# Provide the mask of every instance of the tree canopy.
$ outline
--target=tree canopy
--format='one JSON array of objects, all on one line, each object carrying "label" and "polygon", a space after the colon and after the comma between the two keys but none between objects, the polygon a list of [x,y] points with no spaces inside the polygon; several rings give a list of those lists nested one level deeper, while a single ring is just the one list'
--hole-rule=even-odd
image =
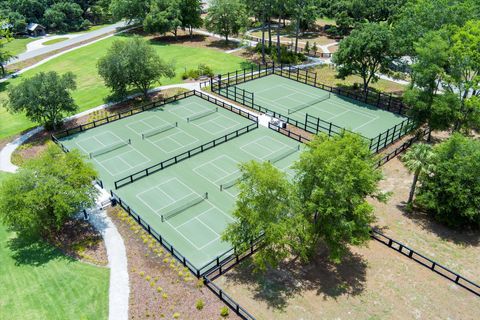
[{"label": "tree canopy", "polygon": [[230,242],[239,251],[247,250],[253,241],[257,240],[262,234],[262,249],[254,256],[255,264],[260,270],[264,270],[268,267],[274,267],[294,253],[305,258],[304,245],[308,240],[309,223],[301,214],[295,193],[294,185],[287,180],[285,174],[268,162],[260,163],[252,161],[240,166],[242,177],[239,187],[240,192],[237,199],[236,207],[232,215],[237,219],[234,223],[229,225],[224,234],[223,239]]},{"label": "tree canopy", "polygon": [[115,41],[109,49],[106,55],[98,61],[98,72],[105,82],[106,86],[110,88],[118,97],[124,97],[127,93],[129,88],[134,88],[141,92],[145,98],[148,96],[148,91],[154,83],[158,83],[162,77],[167,77],[171,78],[175,76],[174,67],[172,62],[164,62],[158,55],[153,47],[149,45],[147,41],[139,37],[135,37],[124,41],[120,40]]},{"label": "tree canopy", "polygon": [[424,209],[436,219],[441,222],[449,226],[457,228],[464,227],[472,227],[476,228],[480,227],[480,184],[478,180],[480,176],[480,141],[465,137],[459,134],[454,134],[452,137],[434,147],[434,155],[431,161],[431,169],[429,174],[420,175],[419,179],[420,183],[417,196],[416,203],[419,207]]},{"label": "tree canopy", "polygon": [[98,192],[92,183],[97,174],[91,165],[86,163],[78,151],[63,153],[53,142],[39,157],[26,161],[17,173],[6,178],[0,186],[0,219],[4,224],[21,233],[38,236],[48,236],[61,228],[65,222],[82,209],[93,206]]},{"label": "tree canopy", "polygon": [[[6,64],[13,56],[10,52],[5,49],[4,46],[7,43],[12,40],[12,35],[10,30],[6,29],[0,29],[0,67],[2,72],[2,76],[6,74],[5,67]],[[7,20],[1,20],[0,18],[0,26],[3,25],[7,24]]]},{"label": "tree canopy", "polygon": [[0,2],[0,17],[5,17],[13,27],[12,30],[15,33],[24,33],[27,23],[39,23],[49,28],[49,30],[64,32],[81,30],[85,29],[93,23],[100,23],[109,22],[111,17],[108,7],[110,4],[110,0],[91,0],[87,1],[83,0],[66,1],[66,0],[55,1],[45,0],[5,0]]},{"label": "tree canopy", "polygon": [[55,128],[62,123],[62,120],[66,115],[73,114],[78,108],[71,96],[71,91],[76,90],[75,75],[70,72],[60,75],[53,71],[47,73],[41,72],[30,78],[22,80],[21,83],[8,89],[8,97],[7,108],[10,112],[15,113],[24,112],[29,119],[35,122],[45,125],[48,129]]},{"label": "tree canopy", "polygon": [[209,8],[205,23],[206,28],[211,32],[224,36],[227,42],[230,35],[238,34],[247,24],[247,19],[246,8],[244,4],[241,0],[212,0],[209,4]]},{"label": "tree canopy", "polygon": [[369,238],[370,224],[374,221],[373,207],[367,203],[366,198],[371,197],[384,201],[387,195],[380,192],[377,186],[382,177],[381,172],[374,167],[375,159],[365,141],[357,135],[346,133],[341,136],[331,138],[322,135],[315,138],[307,147],[293,167],[295,178],[291,181],[281,172],[270,163],[249,162],[240,166],[242,175],[239,187],[240,191],[234,212],[237,221],[229,226],[223,236],[225,240],[231,241],[238,250],[248,248],[251,242],[263,234],[264,245],[254,259],[256,266],[262,270],[269,266],[274,267],[281,261],[290,258],[299,257],[306,262],[313,257],[319,245],[324,245],[329,249],[331,261],[339,262],[348,250],[348,245],[363,245]]},{"label": "tree canopy", "polygon": [[350,75],[359,75],[363,80],[363,87],[365,93],[370,83],[378,80],[378,74],[385,71],[393,57],[392,46],[392,34],[387,25],[376,23],[368,23],[355,30],[346,38],[341,41],[337,52],[333,57],[333,62],[338,65],[338,77],[344,79]]}]

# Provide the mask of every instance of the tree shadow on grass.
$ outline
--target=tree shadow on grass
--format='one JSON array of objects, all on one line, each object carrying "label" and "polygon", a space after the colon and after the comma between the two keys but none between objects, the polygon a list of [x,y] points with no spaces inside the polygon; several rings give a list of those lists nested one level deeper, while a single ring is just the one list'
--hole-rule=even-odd
[{"label": "tree shadow on grass", "polygon": [[252,261],[248,259],[224,276],[238,285],[247,285],[254,292],[254,299],[264,301],[268,306],[282,311],[286,309],[290,299],[307,291],[313,291],[324,299],[335,299],[341,295],[355,296],[363,292],[366,280],[367,261],[360,255],[349,251],[340,264],[334,264],[328,261],[328,254],[327,250],[321,250],[311,263],[303,264],[297,260],[282,264],[276,269],[271,269],[262,274],[254,272]]},{"label": "tree shadow on grass", "polygon": [[411,220],[423,229],[434,234],[443,240],[446,241],[452,242],[457,245],[468,246],[473,246],[475,247],[480,246],[480,230],[466,229],[453,229],[435,220],[433,216],[423,211],[418,208],[414,208],[411,212],[406,209],[406,202],[402,202],[396,206],[405,217]]},{"label": "tree shadow on grass", "polygon": [[58,250],[44,241],[29,237],[23,236],[17,236],[17,237],[10,239],[7,244],[8,248],[12,253],[12,257],[15,261],[16,265],[20,265],[41,266],[51,261],[59,258],[71,260],[71,259],[65,256]]}]

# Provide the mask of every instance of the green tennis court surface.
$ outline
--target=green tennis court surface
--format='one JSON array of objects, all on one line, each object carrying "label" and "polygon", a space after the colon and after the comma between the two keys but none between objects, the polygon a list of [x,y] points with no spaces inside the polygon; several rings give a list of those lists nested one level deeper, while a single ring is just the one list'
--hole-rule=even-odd
[{"label": "green tennis court surface", "polygon": [[60,139],[63,144],[69,149],[78,149],[90,157],[98,170],[102,180],[107,188],[113,188],[114,181],[198,146],[248,125],[253,122],[196,96],[192,96],[166,105],[162,108],[156,108],[111,123]]},{"label": "green tennis court surface", "polygon": [[276,75],[271,75],[260,78],[235,86],[254,93],[255,103],[261,106],[288,117],[304,123],[306,114],[334,124],[340,127],[360,134],[367,138],[371,139],[401,123],[408,119],[401,116],[352,99],[347,98],[292,80]]},{"label": "green tennis court surface", "polygon": [[240,177],[239,163],[251,160],[270,161],[292,177],[291,165],[299,156],[299,143],[295,141],[266,128],[261,127],[230,141],[119,189],[114,191],[151,226],[198,268],[200,268],[231,248],[230,244],[222,241],[220,237],[227,225],[233,221],[231,214],[238,191],[236,183]]},{"label": "green tennis court surface", "polygon": [[[206,266],[214,266],[215,259],[231,249],[230,244],[222,241],[221,236],[227,225],[233,221],[231,214],[238,191],[237,187],[240,177],[239,164],[250,160],[269,161],[286,172],[289,177],[293,176],[291,165],[298,157],[301,146],[298,142],[268,129],[253,127],[253,130],[183,160],[115,190],[116,195],[169,243],[198,269],[206,270]],[[113,182],[191,149],[250,125],[252,121],[198,97],[193,96],[94,128],[59,139],[67,149],[78,149],[87,156],[99,172],[105,188],[114,190]]]}]

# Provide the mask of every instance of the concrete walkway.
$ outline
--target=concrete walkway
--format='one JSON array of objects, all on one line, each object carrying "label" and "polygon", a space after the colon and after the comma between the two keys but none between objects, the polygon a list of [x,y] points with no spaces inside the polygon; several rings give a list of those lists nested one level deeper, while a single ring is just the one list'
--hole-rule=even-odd
[{"label": "concrete walkway", "polygon": [[33,50],[19,54],[15,59],[10,60],[8,64],[12,64],[26,60],[58,50],[63,49],[67,47],[105,35],[115,31],[119,28],[123,27],[128,26],[127,22],[122,21],[112,25],[93,31],[85,33],[64,41],[58,43]]},{"label": "concrete walkway", "polygon": [[104,240],[107,252],[108,260],[108,266],[110,270],[109,301],[109,320],[128,320],[129,295],[130,291],[129,284],[128,264],[127,260],[126,249],[122,238],[115,225],[107,215],[105,210],[101,209],[101,202],[109,200],[109,193],[99,188],[100,194],[97,200],[97,208],[88,210],[90,223],[100,232]]},{"label": "concrete walkway", "polygon": [[51,46],[49,45],[44,45],[45,42],[58,39],[67,38],[65,41],[68,39],[72,39],[85,34],[66,34],[64,35],[60,35],[46,36],[42,37],[35,41],[33,41],[27,44],[26,51],[24,52],[29,52],[47,47]]}]

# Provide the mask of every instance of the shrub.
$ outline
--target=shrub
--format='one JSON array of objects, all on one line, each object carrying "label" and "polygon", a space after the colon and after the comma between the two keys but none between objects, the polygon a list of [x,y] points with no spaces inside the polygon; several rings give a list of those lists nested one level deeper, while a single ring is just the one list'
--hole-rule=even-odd
[{"label": "shrub", "polygon": [[180,313],[177,312],[173,314],[173,318],[176,319],[178,319],[180,317]]},{"label": "shrub", "polygon": [[221,308],[220,315],[223,317],[227,317],[229,315],[229,311],[228,307],[225,306]]},{"label": "shrub", "polygon": [[157,287],[156,291],[157,289],[157,293],[158,291],[159,293],[163,291],[163,288],[161,287]]},{"label": "shrub", "polygon": [[196,301],[196,309],[198,310],[202,310],[205,304],[205,302],[201,299],[200,299]]}]

